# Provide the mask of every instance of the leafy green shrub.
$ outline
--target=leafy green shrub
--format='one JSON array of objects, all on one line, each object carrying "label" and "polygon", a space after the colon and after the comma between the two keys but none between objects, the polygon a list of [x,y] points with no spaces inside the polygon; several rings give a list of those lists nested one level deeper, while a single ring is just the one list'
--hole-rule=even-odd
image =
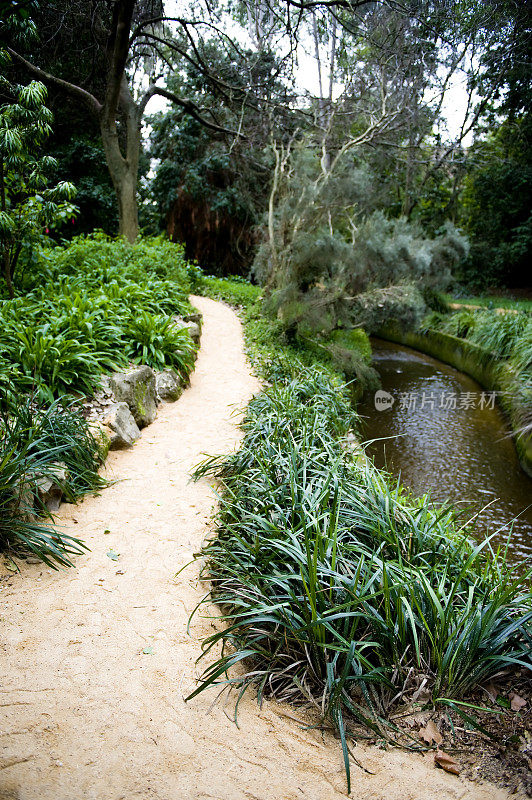
[{"label": "leafy green shrub", "polygon": [[171,317],[193,312],[187,296],[191,283],[201,283],[197,267],[185,264],[182,247],[157,239],[143,241],[133,247],[126,245],[122,240],[114,241],[101,234],[76,238],[66,246],[41,251],[39,266],[31,274],[31,289],[23,296],[0,302],[0,359],[10,364],[14,387],[19,393],[34,390],[38,399],[49,402],[54,398],[69,394],[92,394],[98,383],[100,373],[126,367],[130,358],[136,361],[145,353],[147,363],[154,367],[175,366],[186,376],[193,367],[193,354],[188,338],[174,330]]},{"label": "leafy green shrub", "polygon": [[[70,556],[81,553],[86,548],[79,539],[62,534],[53,526],[50,515],[39,499],[39,482],[46,477],[55,478],[58,463],[65,466],[66,478],[62,487],[66,498],[73,501],[86,493],[102,487],[106,482],[97,472],[103,460],[102,447],[96,436],[92,433],[83,417],[72,409],[65,409],[55,403],[46,408],[35,408],[29,399],[24,403],[12,404],[0,419],[0,547],[19,553],[30,551],[50,566],[71,566]],[[36,519],[37,514],[45,518]]]},{"label": "leafy green shrub", "polygon": [[135,363],[146,364],[156,369],[162,369],[166,366],[174,367],[186,380],[193,368],[195,355],[197,349],[187,329],[177,327],[173,319],[162,315],[142,311],[129,320],[124,329],[126,340],[126,353]]},{"label": "leafy green shrub", "polygon": [[92,394],[98,382],[99,365],[97,356],[93,353],[88,345],[76,338],[49,332],[49,326],[45,325],[39,328],[12,326],[4,330],[4,342],[0,344],[2,358],[13,364],[18,364],[21,372],[25,377],[24,383],[27,387],[30,378],[39,397],[51,401],[56,396],[70,392],[74,389]]},{"label": "leafy green shrub", "polygon": [[[282,701],[315,702],[340,736],[349,782],[348,725],[350,718],[365,724],[381,738],[393,735],[393,725],[387,722],[394,707],[415,692],[417,676],[425,677],[434,702],[446,705],[511,664],[531,667],[532,595],[527,583],[531,575],[512,575],[502,554],[490,552],[489,540],[475,546],[449,506],[435,506],[427,496],[416,500],[359,456],[350,452],[342,438],[352,425],[353,415],[347,392],[318,369],[268,389],[250,402],[244,424],[245,437],[240,450],[230,457],[211,458],[198,469],[195,476],[214,475],[221,480],[223,489],[217,519],[217,535],[201,550],[205,563],[203,574],[212,581],[214,598],[226,623],[204,640],[204,652],[221,643],[222,655],[209,666],[193,696],[214,683],[237,685],[241,692],[254,685],[260,699],[267,694]],[[229,677],[226,670],[243,661],[238,675]]]}]

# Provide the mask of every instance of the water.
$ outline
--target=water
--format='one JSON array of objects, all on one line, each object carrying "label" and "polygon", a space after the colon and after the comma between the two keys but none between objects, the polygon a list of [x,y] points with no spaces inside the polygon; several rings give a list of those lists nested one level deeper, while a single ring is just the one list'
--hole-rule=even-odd
[{"label": "water", "polygon": [[466,375],[430,357],[402,346],[374,339],[374,365],[381,377],[383,389],[394,398],[393,406],[376,410],[373,392],[358,405],[359,413],[365,418],[362,433],[363,439],[374,440],[367,449],[378,467],[387,469],[415,494],[429,493],[434,500],[449,500],[473,514],[479,513],[474,528],[478,537],[496,532],[493,542],[505,542],[509,531],[513,528],[510,548],[512,561],[532,557],[532,480],[522,470],[504,417],[493,401],[493,397]]}]

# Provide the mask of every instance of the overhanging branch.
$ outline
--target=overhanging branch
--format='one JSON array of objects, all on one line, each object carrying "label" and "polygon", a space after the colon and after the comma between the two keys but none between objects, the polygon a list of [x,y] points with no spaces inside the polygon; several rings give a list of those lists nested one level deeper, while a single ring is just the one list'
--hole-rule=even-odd
[{"label": "overhanging branch", "polygon": [[6,47],[7,52],[14,58],[24,65],[29,72],[39,78],[46,83],[51,83],[70,95],[81,101],[90,109],[92,113],[98,117],[102,109],[102,104],[91,93],[76,85],[55,76],[41,69],[30,62],[18,53],[9,47]]},{"label": "overhanging branch", "polygon": [[206,128],[221,133],[229,134],[242,139],[248,138],[240,132],[225,127],[210,121],[203,116],[199,107],[191,101],[181,98],[177,95],[161,87],[152,85],[144,95],[139,104],[139,112],[143,113],[149,100],[156,95],[164,97],[179,106]]}]

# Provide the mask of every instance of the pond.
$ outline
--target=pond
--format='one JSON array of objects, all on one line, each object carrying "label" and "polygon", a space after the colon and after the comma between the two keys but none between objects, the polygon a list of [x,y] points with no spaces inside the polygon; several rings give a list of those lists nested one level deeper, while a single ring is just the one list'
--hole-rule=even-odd
[{"label": "pond", "polygon": [[532,480],[521,469],[505,417],[495,403],[495,395],[485,391],[468,376],[426,355],[396,344],[373,339],[374,366],[382,379],[382,389],[377,393],[368,394],[357,408],[363,418],[362,439],[371,441],[367,450],[379,468],[386,468],[416,495],[427,493],[436,501],[450,500],[472,516],[476,515],[475,530],[478,537],[496,532],[492,544],[504,544],[511,529],[510,554],[513,562],[532,557]]}]

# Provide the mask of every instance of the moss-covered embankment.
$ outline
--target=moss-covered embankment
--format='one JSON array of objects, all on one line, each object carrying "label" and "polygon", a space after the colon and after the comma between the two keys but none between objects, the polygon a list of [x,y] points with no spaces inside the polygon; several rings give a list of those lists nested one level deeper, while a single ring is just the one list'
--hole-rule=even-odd
[{"label": "moss-covered embankment", "polygon": [[516,448],[522,468],[532,477],[532,433],[522,433],[523,421],[527,414],[527,410],[517,388],[517,374],[508,363],[502,362],[491,353],[478,345],[450,334],[434,330],[421,331],[403,331],[395,326],[387,326],[377,333],[381,338],[408,346],[440,360],[471,376],[486,390],[496,392],[499,404],[509,419],[514,437]]}]

